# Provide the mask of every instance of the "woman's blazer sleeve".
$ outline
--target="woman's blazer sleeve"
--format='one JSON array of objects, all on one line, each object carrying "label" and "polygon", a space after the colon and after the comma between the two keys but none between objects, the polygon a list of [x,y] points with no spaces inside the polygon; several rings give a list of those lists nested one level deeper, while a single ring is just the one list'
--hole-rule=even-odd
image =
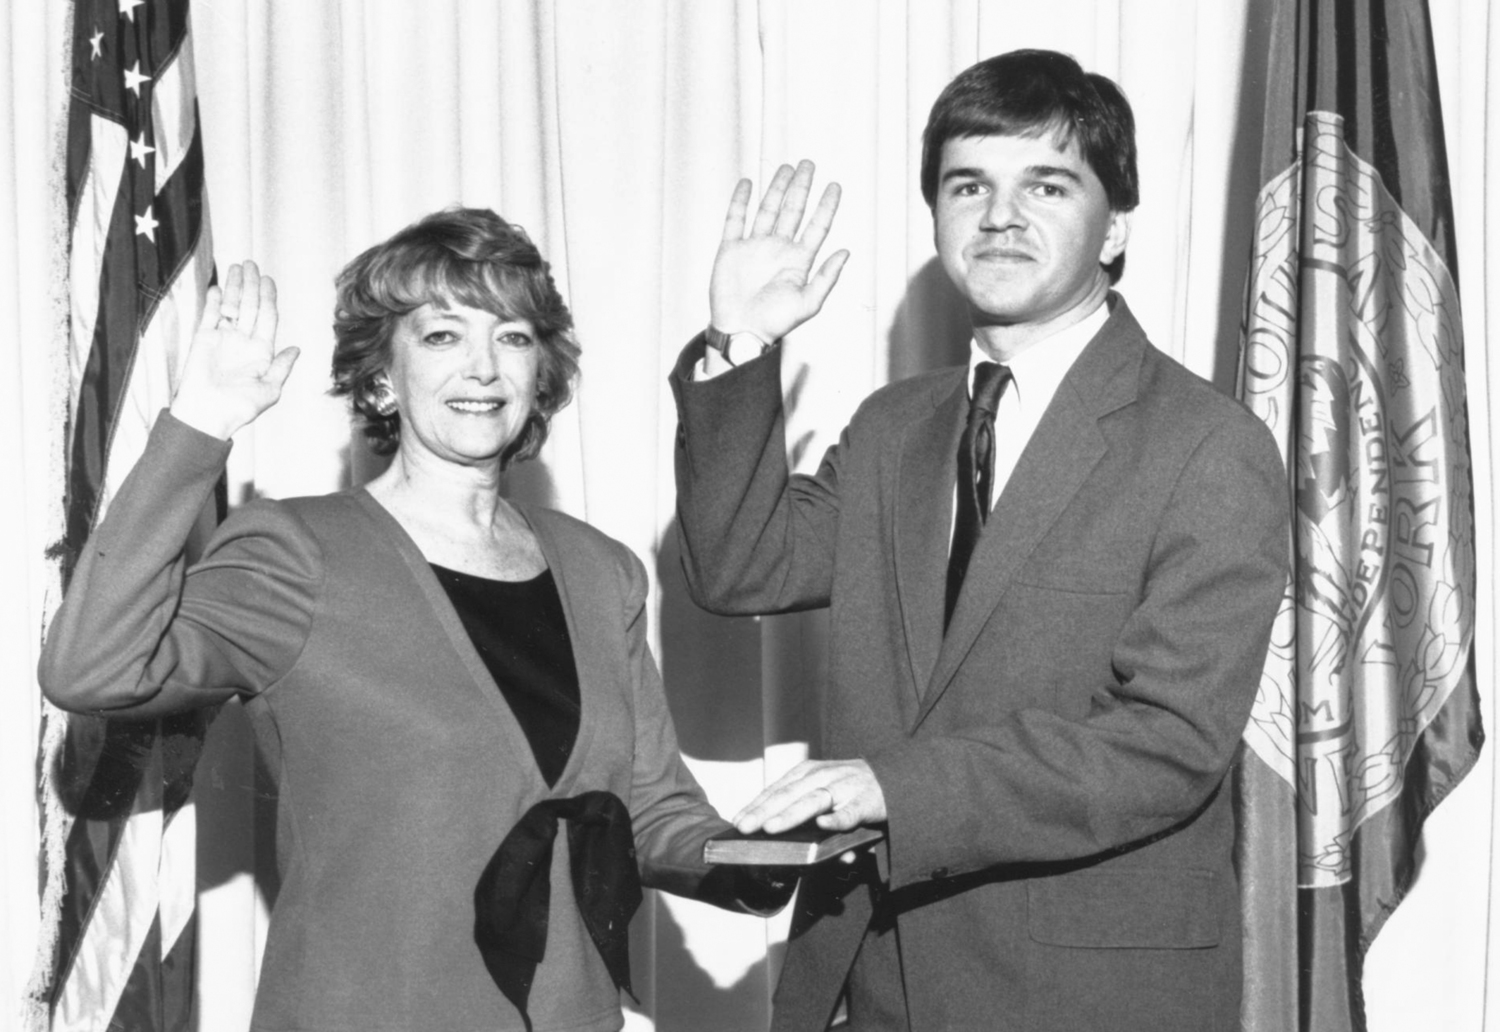
[{"label": "woman's blazer sleeve", "polygon": [[621,546],[627,560],[623,567],[627,578],[624,593],[627,661],[634,700],[634,754],[629,805],[643,883],[684,896],[696,896],[709,867],[701,859],[706,838],[732,829],[711,805],[682,758],[658,669],[647,640],[647,577],[640,560]]},{"label": "woman's blazer sleeve", "polygon": [[284,504],[255,501],[235,512],[214,534],[199,562],[188,568],[183,552],[189,533],[221,474],[230,445],[200,433],[163,412],[157,421],[141,459],[123,483],[79,559],[62,605],[52,621],[38,669],[43,694],[64,710],[143,718],[217,703],[235,695],[253,695],[275,684],[294,664],[310,632],[322,577],[321,555],[312,533]]}]

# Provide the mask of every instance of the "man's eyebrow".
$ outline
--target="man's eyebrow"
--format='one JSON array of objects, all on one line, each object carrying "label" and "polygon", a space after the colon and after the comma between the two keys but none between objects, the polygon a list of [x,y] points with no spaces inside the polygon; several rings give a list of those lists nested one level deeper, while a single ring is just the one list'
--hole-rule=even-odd
[{"label": "man's eyebrow", "polygon": [[976,167],[958,167],[945,170],[940,177],[940,182],[946,182],[953,179],[977,179],[984,178],[984,171]]},{"label": "man's eyebrow", "polygon": [[1042,165],[1033,165],[1028,167],[1027,172],[1032,178],[1063,178],[1080,185],[1083,183],[1082,177],[1072,169],[1060,166]]},{"label": "man's eyebrow", "polygon": [[[1077,184],[1082,184],[1084,179],[1076,172],[1068,167],[1037,164],[1026,167],[1025,172],[1031,178],[1065,179]],[[975,167],[956,167],[945,170],[940,177],[940,182],[944,183],[956,179],[986,179],[985,170]]]}]

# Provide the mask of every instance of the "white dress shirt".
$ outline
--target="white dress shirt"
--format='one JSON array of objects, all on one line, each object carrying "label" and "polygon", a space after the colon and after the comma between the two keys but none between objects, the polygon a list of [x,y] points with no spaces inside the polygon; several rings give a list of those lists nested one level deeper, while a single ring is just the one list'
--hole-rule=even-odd
[{"label": "white dress shirt", "polygon": [[[1062,380],[1086,346],[1108,320],[1108,305],[1101,303],[1091,314],[1051,336],[1034,343],[1006,364],[1013,377],[1000,400],[995,419],[994,471],[989,510],[998,498]],[[968,389],[971,399],[976,369],[979,363],[993,360],[974,339],[970,349]]]}]

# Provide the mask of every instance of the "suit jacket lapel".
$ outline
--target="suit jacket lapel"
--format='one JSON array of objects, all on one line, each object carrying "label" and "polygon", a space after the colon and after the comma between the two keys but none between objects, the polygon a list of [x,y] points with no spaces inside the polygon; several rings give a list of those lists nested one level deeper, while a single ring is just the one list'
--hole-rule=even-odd
[{"label": "suit jacket lapel", "polygon": [[607,585],[598,583],[599,572],[585,564],[570,561],[568,548],[557,537],[557,524],[550,510],[530,508],[512,500],[512,504],[531,527],[551,571],[563,608],[579,682],[580,708],[579,725],[569,758],[552,791],[559,796],[572,792],[595,733],[595,712],[590,700],[598,695],[595,683],[610,681],[611,670],[599,668],[602,658],[598,652],[583,646],[599,635],[588,629],[609,627],[618,620],[616,598]]},{"label": "suit jacket lapel", "polygon": [[[505,744],[501,747],[516,756],[531,757],[529,742],[487,667],[475,648],[447,593],[418,547],[396,518],[364,488],[353,491],[355,500],[402,559],[427,603],[434,618],[443,631],[454,654],[469,675],[471,686],[496,718]],[[538,767],[533,763],[518,763],[514,766],[518,777],[524,777],[535,784],[529,791],[548,791]],[[434,670],[439,669],[439,660],[434,657]]]},{"label": "suit jacket lapel", "polygon": [[940,381],[933,390],[934,411],[930,418],[916,421],[902,443],[896,488],[897,508],[894,538],[896,579],[912,677],[914,705],[934,671],[943,637],[942,624],[951,520],[955,457],[967,409],[966,379],[956,369],[954,379]]},{"label": "suit jacket lapel", "polygon": [[918,725],[944,693],[1022,565],[1084,483],[1107,449],[1098,420],[1134,399],[1146,339],[1122,300],[1112,295],[1113,314],[1063,380],[994,507],[977,546],[917,718]]}]

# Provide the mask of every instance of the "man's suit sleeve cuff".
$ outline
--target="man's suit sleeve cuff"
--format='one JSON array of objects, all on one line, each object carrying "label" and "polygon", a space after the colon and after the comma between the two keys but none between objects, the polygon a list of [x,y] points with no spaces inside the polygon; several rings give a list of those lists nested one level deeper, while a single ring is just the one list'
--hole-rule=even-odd
[{"label": "man's suit sleeve cuff", "polygon": [[741,368],[749,368],[758,364],[759,360],[779,351],[779,344],[763,345],[759,354],[731,363],[727,358],[717,362],[710,361],[717,353],[713,348],[709,347],[704,333],[699,333],[689,343],[680,354],[671,374],[671,379],[682,384],[702,383],[728,375]]},{"label": "man's suit sleeve cuff", "polygon": [[882,789],[887,809],[887,835],[875,850],[880,875],[893,889],[942,879],[959,872],[951,869],[951,825],[941,815],[941,807],[933,807],[931,796],[920,789],[931,763],[924,762],[920,746],[905,745],[887,749],[865,757]]}]

